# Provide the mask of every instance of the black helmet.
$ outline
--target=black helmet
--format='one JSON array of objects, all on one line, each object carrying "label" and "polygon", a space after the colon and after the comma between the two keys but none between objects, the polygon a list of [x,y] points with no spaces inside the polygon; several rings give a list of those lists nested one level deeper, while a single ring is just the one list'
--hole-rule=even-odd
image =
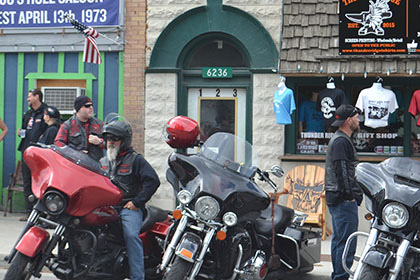
[{"label": "black helmet", "polygon": [[60,113],[58,109],[56,107],[52,106],[48,106],[45,110],[44,113],[49,116],[53,118],[59,119],[60,117]]},{"label": "black helmet", "polygon": [[126,150],[130,148],[131,146],[132,135],[132,131],[130,123],[123,117],[115,113],[110,113],[105,119],[105,124],[102,129],[102,135],[106,141],[107,135],[112,135],[117,137],[121,139],[122,141],[120,148],[121,152]]}]

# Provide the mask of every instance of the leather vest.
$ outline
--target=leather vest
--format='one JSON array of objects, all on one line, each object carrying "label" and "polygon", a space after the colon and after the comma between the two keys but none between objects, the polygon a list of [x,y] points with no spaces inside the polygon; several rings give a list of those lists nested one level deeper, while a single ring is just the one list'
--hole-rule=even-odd
[{"label": "leather vest", "polygon": [[[68,134],[67,145],[77,150],[87,150],[89,155],[94,159],[98,161],[102,158],[103,154],[103,149],[97,145],[88,144],[88,136],[84,127],[82,123],[78,120],[75,115],[69,119],[65,122],[69,129]],[[90,133],[98,136],[101,135],[102,124],[99,120],[95,118],[91,118],[89,121],[89,131]]]},{"label": "leather vest", "polygon": [[100,160],[101,168],[106,171],[107,171],[111,180],[123,193],[123,198],[133,198],[140,192],[142,187],[135,173],[134,166],[133,166],[137,156],[137,152],[130,152],[122,157],[117,159],[114,163],[109,161],[105,156]]},{"label": "leather vest", "polygon": [[355,178],[355,169],[359,161],[357,158],[357,152],[354,146],[351,138],[346,134],[340,130],[337,130],[332,137],[329,142],[327,150],[326,162],[325,166],[326,170],[325,177],[325,190],[328,191],[340,192],[343,191],[337,184],[336,175],[335,177],[334,167],[332,159],[332,153],[328,151],[332,151],[331,147],[332,147],[335,140],[340,137],[343,137],[349,141],[353,149],[353,153],[350,166],[348,172],[349,178]]}]

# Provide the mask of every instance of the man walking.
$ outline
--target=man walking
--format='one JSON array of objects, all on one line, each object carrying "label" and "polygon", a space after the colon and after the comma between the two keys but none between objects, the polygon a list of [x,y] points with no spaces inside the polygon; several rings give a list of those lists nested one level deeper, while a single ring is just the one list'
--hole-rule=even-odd
[{"label": "man walking", "polygon": [[103,127],[103,135],[106,140],[107,151],[106,156],[100,160],[102,169],[107,170],[113,183],[123,192],[123,201],[120,209],[120,213],[123,229],[124,238],[127,250],[130,270],[130,279],[135,280],[145,280],[143,249],[142,241],[139,237],[143,220],[143,210],[146,203],[156,191],[160,184],[159,178],[151,165],[139,154],[135,152],[131,146],[132,132],[130,124],[128,122],[120,120],[112,120]]},{"label": "man walking", "polygon": [[78,96],[74,103],[76,114],[62,124],[54,141],[55,145],[62,147],[66,145],[74,149],[85,152],[92,158],[98,161],[103,156],[104,140],[100,137],[103,124],[102,122],[93,116],[93,104],[91,99],[86,96]]},{"label": "man walking", "polygon": [[33,204],[28,201],[28,196],[32,194],[31,185],[31,175],[30,170],[23,159],[23,152],[29,147],[31,143],[36,143],[47,128],[47,124],[43,121],[44,110],[48,107],[43,101],[43,94],[40,89],[35,89],[28,92],[27,101],[30,108],[23,117],[22,127],[18,129],[17,133],[21,140],[18,150],[22,152],[22,166],[23,184],[25,200],[26,212],[27,216],[20,219],[22,221],[26,221],[29,215],[32,210]]},{"label": "man walking", "polygon": [[[330,140],[328,146],[326,160],[325,188],[326,192],[326,201],[332,218],[333,230],[333,234],[331,244],[331,256],[333,268],[332,277],[333,280],[345,280],[350,276],[344,271],[341,260],[346,241],[350,235],[358,229],[358,208],[363,198],[363,193],[356,180],[355,175],[355,168],[358,163],[357,153],[351,138],[352,134],[356,133],[360,130],[359,123],[359,110],[353,106],[349,105],[341,105],[336,112],[335,120],[331,125],[339,127]],[[352,242],[346,262],[348,267],[352,265],[357,242]]]}]

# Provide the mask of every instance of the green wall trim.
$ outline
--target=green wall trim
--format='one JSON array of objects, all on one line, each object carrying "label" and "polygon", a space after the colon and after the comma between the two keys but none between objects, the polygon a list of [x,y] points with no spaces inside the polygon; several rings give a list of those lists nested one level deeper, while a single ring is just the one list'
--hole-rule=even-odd
[{"label": "green wall trim", "polygon": [[25,76],[25,79],[66,79],[64,80],[71,79],[84,79],[88,80],[88,79],[92,80],[96,80],[96,78],[93,74],[89,73],[30,73]]},{"label": "green wall trim", "polygon": [[[5,80],[5,74],[4,76],[5,70],[5,55],[4,53],[0,53],[0,73],[4,73],[0,75],[0,102],[1,104],[5,104],[4,100]],[[3,140],[0,144],[0,183],[4,182],[3,181],[3,146],[4,142]],[[4,119],[4,107],[6,106],[0,106],[0,117],[3,121]]]},{"label": "green wall trim", "polygon": [[78,73],[84,73],[84,69],[83,54],[82,52],[79,52],[78,57]]},{"label": "green wall trim", "polygon": [[57,72],[60,73],[64,73],[64,69],[65,57],[65,53],[61,52],[58,55],[58,61]]},{"label": "green wall trim", "polygon": [[44,71],[44,53],[38,53],[37,71],[39,73],[45,72]]},{"label": "green wall trim", "polygon": [[98,67],[98,102],[97,107],[98,109],[97,116],[99,119],[103,119],[103,114],[104,114],[103,110],[104,104],[105,84],[105,56],[103,51],[101,54],[102,62]]},{"label": "green wall trim", "polygon": [[252,69],[276,69],[278,58],[278,52],[274,42],[270,35],[261,23],[255,18],[249,14],[235,7],[218,5],[211,5],[207,7],[204,6],[189,10],[172,21],[164,30],[159,37],[152,51],[149,68],[174,68],[178,66],[178,58],[185,47],[192,41],[199,36],[211,33],[222,33],[229,37],[234,38],[242,45],[244,53],[248,55],[248,60]]},{"label": "green wall trim", "polygon": [[118,100],[118,113],[121,115],[123,115],[123,111],[124,106],[123,102],[124,98],[124,52],[119,52],[119,77]]},{"label": "green wall trim", "polygon": [[[23,97],[24,75],[24,53],[19,53],[18,56],[17,82],[16,103],[16,126],[17,130],[20,126],[21,127],[23,116]],[[21,152],[17,151],[17,147],[18,147],[20,142],[20,138],[16,136],[16,149],[15,160],[16,162],[21,159]]]}]

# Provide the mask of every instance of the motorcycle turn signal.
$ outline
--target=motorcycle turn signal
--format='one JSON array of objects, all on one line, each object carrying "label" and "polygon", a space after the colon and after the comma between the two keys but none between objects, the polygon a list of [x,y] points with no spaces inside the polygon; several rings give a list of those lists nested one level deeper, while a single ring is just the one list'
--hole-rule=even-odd
[{"label": "motorcycle turn signal", "polygon": [[216,235],[217,239],[222,241],[226,239],[227,233],[226,235],[226,231],[221,230],[219,231],[218,231]]},{"label": "motorcycle turn signal", "polygon": [[181,219],[182,215],[182,214],[181,210],[177,209],[175,210],[174,210],[172,214],[173,218],[177,220]]}]

